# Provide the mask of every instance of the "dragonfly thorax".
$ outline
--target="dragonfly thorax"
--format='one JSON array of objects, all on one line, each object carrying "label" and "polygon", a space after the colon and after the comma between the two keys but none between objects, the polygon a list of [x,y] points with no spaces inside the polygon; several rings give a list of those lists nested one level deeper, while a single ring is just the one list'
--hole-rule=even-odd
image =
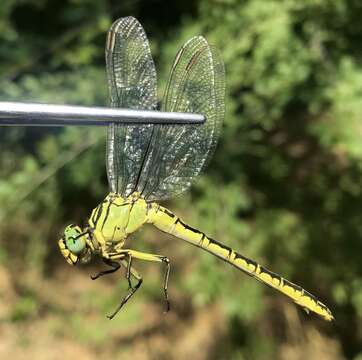
[{"label": "dragonfly thorax", "polygon": [[91,230],[94,242],[98,243],[99,247],[103,249],[116,246],[118,248],[122,247],[126,238],[132,233],[139,229],[147,220],[148,207],[146,201],[139,195],[141,194],[135,192],[125,198],[118,194],[114,193],[110,193],[92,212],[89,221],[89,227]]}]

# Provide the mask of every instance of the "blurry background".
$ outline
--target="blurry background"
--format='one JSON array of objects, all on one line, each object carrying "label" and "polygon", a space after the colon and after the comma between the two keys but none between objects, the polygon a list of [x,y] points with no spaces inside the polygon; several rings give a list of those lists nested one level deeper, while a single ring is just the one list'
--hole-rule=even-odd
[{"label": "blurry background", "polygon": [[92,208],[107,194],[105,166],[105,131],[85,129],[0,128],[0,358],[11,355],[14,359],[163,359],[362,359],[362,73],[362,3],[357,0],[178,0],[172,1],[142,0],[2,0],[0,8],[0,99],[92,105],[107,105],[104,54],[105,32],[117,17],[132,15],[139,19],[148,34],[159,75],[161,100],[167,75],[177,49],[191,36],[201,33],[220,49],[225,61],[227,77],[227,113],[221,141],[207,171],[187,194],[166,204],[187,222],[311,291],[330,307],[336,318],[335,322],[327,323],[313,315],[309,316],[287,299],[208,254],[146,227],[132,239],[131,248],[167,255],[173,262],[169,289],[173,311],[163,315],[162,275],[158,265],[138,263],[137,267],[145,279],[142,289],[113,321],[106,319],[128,287],[121,272],[93,282],[88,277],[103,267],[98,263],[72,269],[59,254],[57,243],[65,225],[74,222],[83,225]]}]

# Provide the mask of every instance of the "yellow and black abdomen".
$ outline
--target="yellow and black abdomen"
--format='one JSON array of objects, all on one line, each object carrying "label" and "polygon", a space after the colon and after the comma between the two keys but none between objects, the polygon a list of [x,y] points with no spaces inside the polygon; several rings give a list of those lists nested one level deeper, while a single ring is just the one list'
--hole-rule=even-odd
[{"label": "yellow and black abdomen", "polygon": [[321,302],[314,296],[299,286],[270,271],[254,261],[238,253],[229,247],[207,236],[202,232],[189,226],[181,221],[179,218],[168,210],[154,203],[149,213],[149,222],[153,223],[160,230],[166,232],[184,240],[209,252],[234,266],[245,273],[255,278],[265,284],[279,291],[290,298],[296,303],[304,308],[307,312],[311,311],[319,315],[329,321],[333,319],[333,315],[326,305]]}]

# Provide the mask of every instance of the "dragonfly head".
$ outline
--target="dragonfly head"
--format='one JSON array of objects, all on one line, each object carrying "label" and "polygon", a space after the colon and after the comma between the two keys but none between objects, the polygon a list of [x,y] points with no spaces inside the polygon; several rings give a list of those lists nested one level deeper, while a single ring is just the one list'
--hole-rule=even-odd
[{"label": "dragonfly head", "polygon": [[91,257],[91,250],[88,245],[87,241],[90,235],[88,231],[84,231],[78,226],[71,224],[64,229],[64,234],[62,238],[58,241],[58,245],[62,254],[65,258],[69,264],[74,265],[81,263],[85,263],[89,261]]}]

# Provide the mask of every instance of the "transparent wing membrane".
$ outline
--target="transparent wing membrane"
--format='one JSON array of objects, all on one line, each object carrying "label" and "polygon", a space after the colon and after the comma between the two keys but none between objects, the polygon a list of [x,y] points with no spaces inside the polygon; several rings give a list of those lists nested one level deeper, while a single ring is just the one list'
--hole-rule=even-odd
[{"label": "transparent wing membrane", "polygon": [[165,94],[162,110],[176,112],[192,112],[206,115],[206,123],[202,125],[190,125],[174,126],[164,125],[160,126],[154,139],[154,144],[158,149],[152,153],[153,157],[148,159],[148,173],[143,173],[138,189],[148,201],[162,200],[179,194],[187,189],[193,180],[207,164],[215,149],[220,132],[224,116],[225,73],[223,63],[217,51],[211,47],[203,37],[198,36],[191,39],[184,45],[178,53],[172,68]]},{"label": "transparent wing membrane", "polygon": [[[107,170],[111,191],[116,192],[125,197],[135,191],[139,191],[147,201],[162,200],[179,194],[188,188],[193,180],[206,165],[216,146],[224,115],[224,70],[223,63],[216,50],[211,47],[204,38],[199,36],[189,40],[178,53],[172,68],[165,94],[162,110],[176,112],[190,112],[204,114],[207,122],[202,125],[172,125],[110,126],[108,132],[107,157]],[[108,80],[112,106],[139,109],[156,109],[156,74],[147,39],[143,29],[136,19],[129,17],[118,20],[113,24],[108,34],[106,50]]]},{"label": "transparent wing membrane", "polygon": [[[126,17],[118,20],[113,24],[108,33],[106,47],[106,64],[111,106],[135,109],[155,109],[157,104],[157,96],[156,89],[157,85],[156,72],[146,35],[140,23],[134,18]],[[128,195],[134,190],[142,168],[143,161],[147,156],[152,133],[153,125],[143,125],[123,126],[114,124],[108,127],[107,156],[107,173],[111,192],[117,192],[123,195]]]}]

